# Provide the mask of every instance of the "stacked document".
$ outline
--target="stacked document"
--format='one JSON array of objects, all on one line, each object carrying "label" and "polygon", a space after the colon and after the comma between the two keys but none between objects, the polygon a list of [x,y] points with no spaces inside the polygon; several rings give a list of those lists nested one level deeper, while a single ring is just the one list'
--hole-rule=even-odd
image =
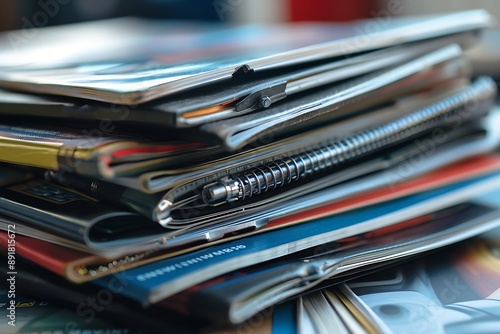
[{"label": "stacked document", "polygon": [[[277,311],[292,304],[300,321],[289,321],[290,332],[310,329],[321,334],[331,327],[346,332],[399,332],[413,329],[382,324],[357,288],[369,273],[384,275],[406,261],[500,227],[500,156],[495,152],[500,145],[500,108],[496,107],[497,85],[489,76],[475,76],[464,53],[495,20],[485,11],[477,10],[435,16],[346,23],[303,23],[268,26],[234,26],[125,18],[38,29],[36,39],[21,39],[23,31],[9,31],[0,36],[0,243],[3,273],[7,282],[4,304],[9,306],[1,332],[18,332],[19,328],[57,332],[71,320],[79,330],[115,330],[130,333],[165,332],[222,332],[250,326],[257,316],[269,327]],[[16,298],[16,294],[27,300],[49,302],[55,313],[65,308],[61,321],[39,318],[38,307],[15,328],[16,311],[27,302]]]}]

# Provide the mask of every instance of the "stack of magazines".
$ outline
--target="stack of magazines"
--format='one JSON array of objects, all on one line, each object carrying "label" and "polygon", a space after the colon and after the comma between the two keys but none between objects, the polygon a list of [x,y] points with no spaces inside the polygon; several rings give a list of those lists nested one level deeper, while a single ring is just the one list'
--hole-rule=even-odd
[{"label": "stack of magazines", "polygon": [[[249,330],[319,332],[404,332],[419,329],[403,319],[408,292],[415,280],[402,287],[399,264],[500,228],[500,156],[495,152],[500,142],[500,110],[495,104],[497,85],[489,76],[474,76],[464,53],[494,21],[486,11],[478,10],[425,17],[380,19],[341,24],[298,23],[269,26],[224,26],[219,24],[155,21],[127,18],[36,29],[5,32],[0,38],[0,234],[4,320],[1,332],[112,331],[116,333],[183,332],[221,332]],[[416,297],[415,312],[432,312],[435,306],[452,313],[450,304],[426,295],[432,307]],[[451,314],[447,321],[438,316],[421,321],[441,333],[457,326]],[[489,317],[469,323],[483,328],[500,315],[499,305],[492,302]],[[424,280],[411,264],[403,278]],[[385,286],[399,303],[384,299]],[[462,292],[459,286],[442,295]],[[490,280],[500,282],[498,270]]]}]

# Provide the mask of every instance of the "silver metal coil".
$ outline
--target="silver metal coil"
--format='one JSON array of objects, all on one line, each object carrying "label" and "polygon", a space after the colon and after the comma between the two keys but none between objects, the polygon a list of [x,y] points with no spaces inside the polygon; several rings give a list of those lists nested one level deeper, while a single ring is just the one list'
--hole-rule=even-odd
[{"label": "silver metal coil", "polygon": [[236,200],[242,200],[277,188],[298,180],[309,175],[315,174],[324,170],[361,157],[371,152],[385,148],[411,138],[439,126],[444,126],[449,119],[456,116],[467,117],[467,113],[472,113],[480,101],[491,98],[495,92],[490,78],[483,78],[477,80],[472,86],[448,98],[378,127],[370,129],[343,139],[333,139],[314,149],[289,157],[282,158],[257,167],[238,175],[234,178],[222,180],[205,186],[203,190],[203,198],[207,204],[216,205]]}]

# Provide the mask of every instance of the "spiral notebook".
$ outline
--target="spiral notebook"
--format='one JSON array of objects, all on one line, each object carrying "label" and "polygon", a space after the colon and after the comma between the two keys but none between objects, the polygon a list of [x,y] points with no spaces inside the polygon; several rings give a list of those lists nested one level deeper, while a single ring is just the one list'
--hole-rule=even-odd
[{"label": "spiral notebook", "polygon": [[[414,100],[408,99],[396,105],[366,113],[274,142],[195,166],[182,169],[151,172],[132,177],[117,177],[112,180],[113,184],[147,193],[163,193],[150,217],[161,224],[173,228],[182,228],[201,222],[213,221],[219,216],[227,219],[239,214],[244,207],[245,211],[265,209],[266,205],[278,205],[282,201],[288,201],[298,196],[389,167],[410,154],[411,149],[404,150],[404,142],[414,146],[413,138],[424,137],[435,128],[445,131],[450,130],[444,138],[460,140],[469,131],[475,132],[476,126],[466,125],[477,121],[482,122],[487,129],[495,125],[497,112],[491,112],[489,121],[479,121],[488,114],[497,88],[490,78],[482,78],[456,91],[423,96],[415,95]],[[489,151],[496,146],[495,131],[487,131],[491,139]],[[98,193],[100,184],[103,188],[102,196],[106,196],[106,181],[102,180],[93,190]],[[65,183],[70,186],[77,185],[68,174]],[[434,141],[436,145],[446,143],[442,141]],[[385,154],[377,154],[385,151],[390,150]],[[398,144],[401,150],[395,149]]]},{"label": "spiral notebook", "polygon": [[[251,230],[252,220],[228,228],[218,228],[214,226],[180,235],[174,240],[173,247],[168,242],[163,249],[150,248],[140,251],[132,244],[125,247],[125,257],[103,252],[102,248],[85,248],[83,244],[71,243],[62,238],[57,238],[55,234],[42,233],[42,227],[28,229],[29,225],[6,215],[0,215],[3,222],[0,226],[5,231],[0,233],[0,246],[7,250],[9,224],[15,224],[17,229],[16,244],[17,255],[38,264],[75,283],[81,283],[123,270],[132,268],[162,259],[175,256],[235,239],[289,226],[352,210],[402,197],[492,172],[500,169],[500,158],[494,155],[484,155],[461,161],[422,175],[397,182],[391,177],[392,186],[368,190],[359,195],[342,199],[342,192],[359,186],[360,182],[350,183],[331,189],[331,194],[324,192],[308,197],[304,197],[302,203],[293,203],[290,212],[276,212],[274,217],[270,212],[267,218],[261,217],[260,221],[264,222],[259,229]],[[388,181],[383,175],[377,174],[359,181],[369,183],[381,178]],[[184,247],[175,247],[176,243],[182,243]],[[443,156],[437,155],[436,160],[443,159]],[[243,228],[239,232],[236,226]]]},{"label": "spiral notebook", "polygon": [[[51,204],[51,209],[42,201],[33,202],[34,190],[42,195],[44,187],[53,189],[46,194],[67,194],[68,199],[93,201],[106,208],[106,201],[120,207],[114,213],[132,217],[138,222],[146,220],[145,226],[158,237],[162,236],[169,246],[192,242],[195,235],[203,242],[248,229],[260,229],[269,217],[283,210],[299,210],[307,205],[304,196],[313,196],[316,204],[320,203],[318,192],[337,186],[344,190],[330,193],[330,200],[352,195],[423,173],[458,160],[494,150],[498,145],[500,136],[495,129],[498,125],[498,111],[489,111],[495,91],[494,83],[489,78],[483,78],[431,104],[425,99],[414,99],[416,104],[424,104],[423,108],[410,109],[408,100],[399,106],[361,115],[356,118],[314,130],[245,152],[182,171],[156,172],[144,175],[151,178],[152,185],[166,191],[146,194],[126,182],[144,182],[140,177],[122,178],[114,178],[115,183],[95,179],[82,179],[75,174],[50,172],[45,173],[45,179],[36,173],[32,173],[37,185],[18,185],[25,190],[12,191],[5,189],[0,208],[6,215],[35,224],[43,211],[49,218],[42,220],[58,233],[57,224],[62,224],[60,214],[54,214],[64,207]],[[415,160],[417,155],[422,163],[412,168],[410,173],[390,173]],[[91,228],[96,220],[87,223],[81,222],[75,231],[81,229],[81,224]],[[30,211],[30,206],[22,205],[27,200],[31,206],[40,205],[39,210]],[[66,213],[71,213],[72,201],[68,201]],[[23,175],[30,172],[24,169],[16,173]],[[81,241],[81,233],[73,236]],[[28,193],[25,189],[35,189]]]}]

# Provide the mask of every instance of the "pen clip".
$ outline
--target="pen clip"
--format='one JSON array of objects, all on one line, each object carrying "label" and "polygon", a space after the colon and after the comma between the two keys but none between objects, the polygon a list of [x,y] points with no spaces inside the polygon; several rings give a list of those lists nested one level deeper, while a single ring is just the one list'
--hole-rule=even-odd
[{"label": "pen clip", "polygon": [[284,81],[272,85],[263,89],[254,92],[250,94],[242,100],[235,105],[235,111],[240,112],[244,111],[246,112],[251,111],[262,108],[267,108],[273,103],[282,99],[286,97],[286,92],[285,90],[288,82]]}]

